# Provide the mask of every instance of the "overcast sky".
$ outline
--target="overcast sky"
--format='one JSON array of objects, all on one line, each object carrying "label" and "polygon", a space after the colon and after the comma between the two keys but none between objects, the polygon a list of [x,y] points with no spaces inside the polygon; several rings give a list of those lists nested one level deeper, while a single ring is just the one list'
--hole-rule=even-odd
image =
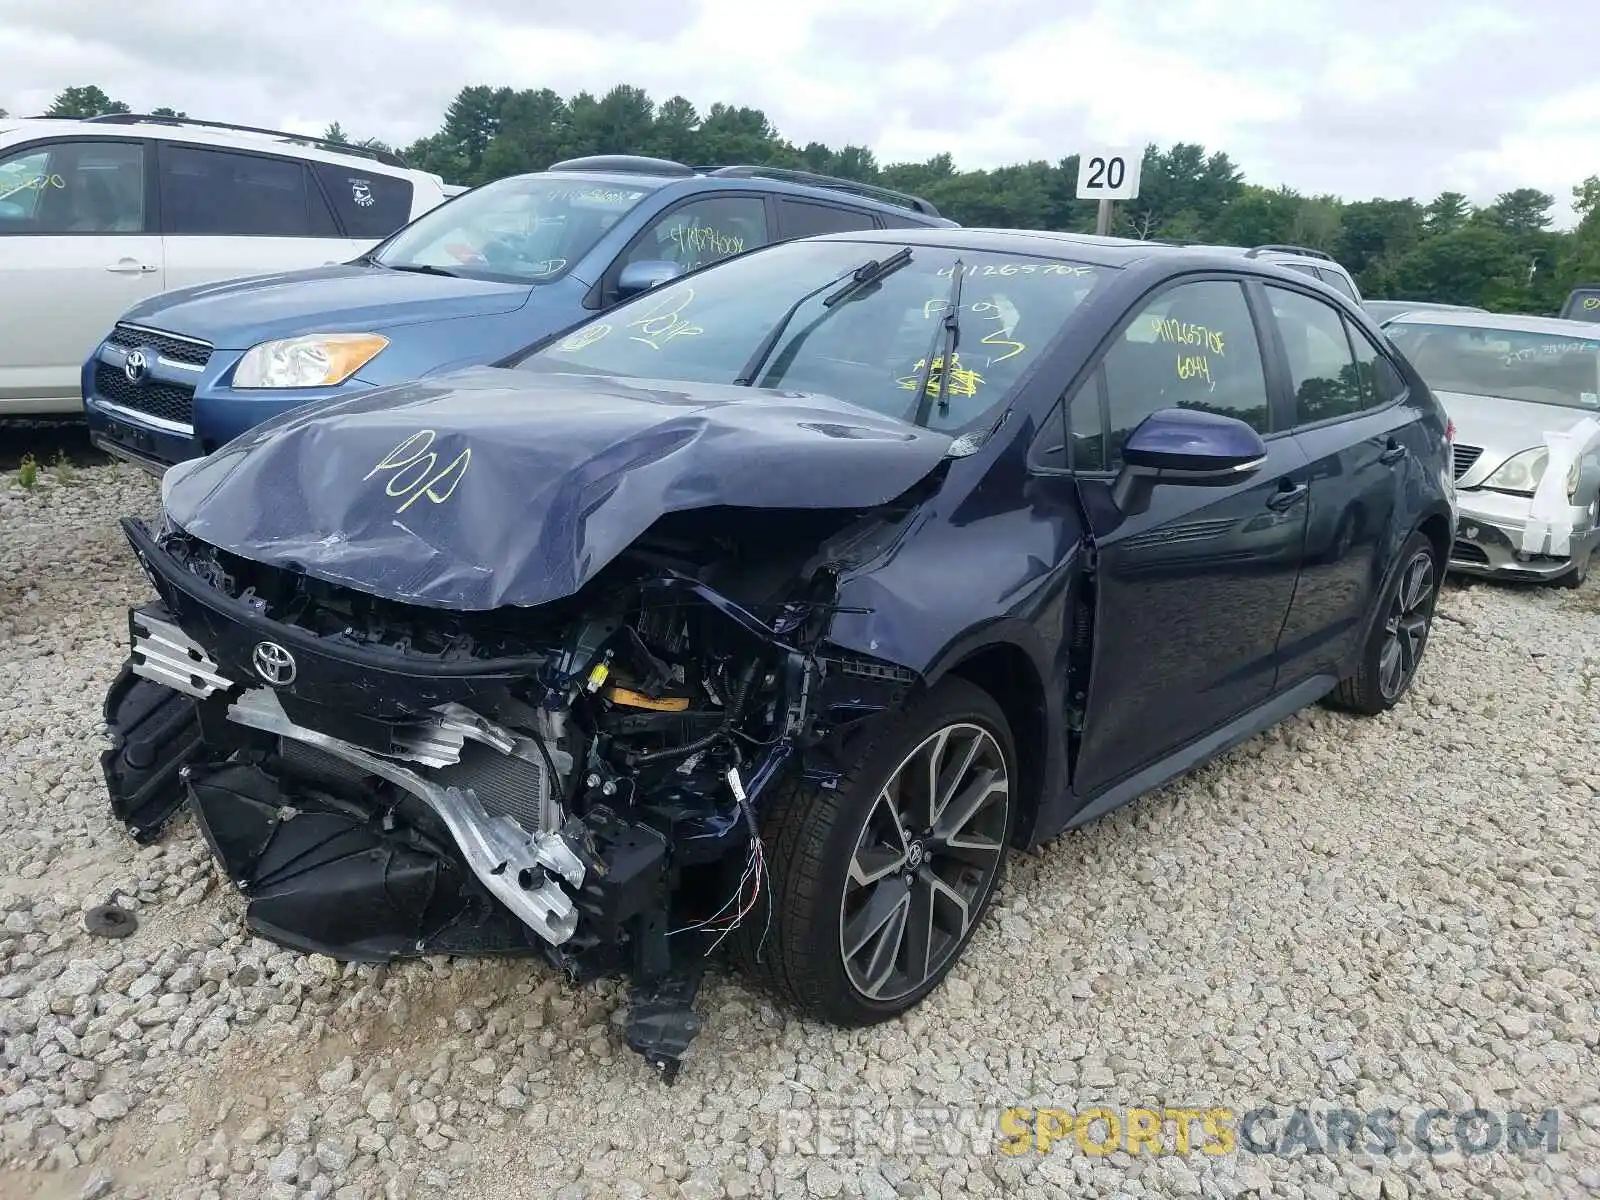
[{"label": "overcast sky", "polygon": [[0,0],[0,107],[27,116],[42,110],[63,85],[93,83],[139,110],[166,104],[198,116],[314,132],[336,119],[350,132],[402,144],[437,129],[444,106],[461,86],[480,83],[601,93],[619,81],[642,86],[658,101],[680,92],[703,110],[716,100],[762,108],[788,139],[870,145],[883,163],[950,151],[962,169],[1060,157],[1092,145],[1193,141],[1228,151],[1254,182],[1358,199],[1462,191],[1480,203],[1513,186],[1535,186],[1556,195],[1558,224],[1569,225],[1571,188],[1600,167],[1600,33],[1592,0],[1164,0],[582,0],[151,0],[117,6],[106,0]]}]

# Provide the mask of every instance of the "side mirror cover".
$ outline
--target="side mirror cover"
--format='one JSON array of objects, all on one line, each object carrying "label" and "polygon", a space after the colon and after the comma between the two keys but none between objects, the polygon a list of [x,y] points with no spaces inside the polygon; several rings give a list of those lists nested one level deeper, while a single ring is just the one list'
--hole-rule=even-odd
[{"label": "side mirror cover", "polygon": [[642,260],[628,263],[619,274],[617,288],[617,300],[626,299],[662,285],[686,273],[685,267],[681,264],[666,260]]},{"label": "side mirror cover", "polygon": [[1247,478],[1264,464],[1268,452],[1260,435],[1246,423],[1233,417],[1201,410],[1173,408],[1154,412],[1134,429],[1122,448],[1123,469],[1114,484],[1113,497],[1124,512],[1142,511],[1151,489],[1163,482],[1205,486],[1226,486]]}]

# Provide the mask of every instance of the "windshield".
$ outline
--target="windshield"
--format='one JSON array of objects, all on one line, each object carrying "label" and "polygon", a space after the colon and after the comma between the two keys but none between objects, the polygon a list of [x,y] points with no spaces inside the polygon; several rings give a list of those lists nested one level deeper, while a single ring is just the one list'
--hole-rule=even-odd
[{"label": "windshield", "polygon": [[1105,269],[1034,256],[912,246],[910,261],[828,305],[839,290],[826,285],[871,261],[889,259],[901,244],[827,241],[783,243],[737,258],[619,306],[523,360],[531,365],[658,379],[732,384],[790,306],[812,289],[825,289],[796,309],[753,383],[759,387],[823,393],[888,416],[906,417],[915,409],[919,378],[931,398],[939,395],[943,365],[936,335],[944,328],[956,260],[962,263],[959,342],[944,389],[946,409],[930,403],[926,424],[945,431],[961,428],[1004,406],[1020,378],[1105,274]]},{"label": "windshield", "polygon": [[1562,317],[1590,322],[1600,322],[1600,291],[1589,289],[1575,289],[1568,298]]},{"label": "windshield", "polygon": [[1600,339],[1509,329],[1456,327],[1401,321],[1389,323],[1385,331],[1433,389],[1585,409],[1600,409]]},{"label": "windshield", "polygon": [[374,262],[395,269],[434,269],[465,277],[532,283],[547,282],[565,273],[614,225],[654,189],[648,186],[534,176],[509,178],[485,185],[429,212],[398,233],[374,255]]}]

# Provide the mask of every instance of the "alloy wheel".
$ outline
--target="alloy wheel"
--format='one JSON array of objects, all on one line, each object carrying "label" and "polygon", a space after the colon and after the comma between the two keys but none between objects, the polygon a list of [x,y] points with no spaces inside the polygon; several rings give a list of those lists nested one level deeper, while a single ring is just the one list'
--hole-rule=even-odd
[{"label": "alloy wheel", "polygon": [[866,817],[849,864],[840,910],[840,950],[849,984],[868,1000],[890,1002],[912,993],[943,972],[963,944],[987,898],[1003,860],[1012,789],[1003,750],[993,733],[978,724],[956,723],[936,730],[904,757],[879,790]]},{"label": "alloy wheel", "polygon": [[1385,634],[1378,661],[1378,686],[1384,698],[1391,701],[1399,696],[1415,673],[1430,627],[1436,589],[1435,570],[1432,552],[1421,550],[1412,557],[1401,572],[1385,623]]}]

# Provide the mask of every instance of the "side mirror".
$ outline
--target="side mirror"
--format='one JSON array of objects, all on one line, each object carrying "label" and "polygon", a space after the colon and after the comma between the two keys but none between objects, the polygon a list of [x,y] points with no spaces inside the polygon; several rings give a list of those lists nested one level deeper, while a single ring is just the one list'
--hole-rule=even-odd
[{"label": "side mirror", "polygon": [[1220,414],[1190,409],[1163,409],[1149,416],[1135,428],[1122,448],[1123,467],[1113,487],[1113,499],[1124,512],[1143,511],[1153,487],[1161,483],[1179,483],[1195,486],[1225,486],[1243,480],[1263,465],[1268,452],[1259,434],[1243,421]]},{"label": "side mirror", "polygon": [[687,272],[682,264],[665,260],[641,260],[626,264],[620,273],[617,286],[617,298],[621,300],[637,295],[666,283]]}]

